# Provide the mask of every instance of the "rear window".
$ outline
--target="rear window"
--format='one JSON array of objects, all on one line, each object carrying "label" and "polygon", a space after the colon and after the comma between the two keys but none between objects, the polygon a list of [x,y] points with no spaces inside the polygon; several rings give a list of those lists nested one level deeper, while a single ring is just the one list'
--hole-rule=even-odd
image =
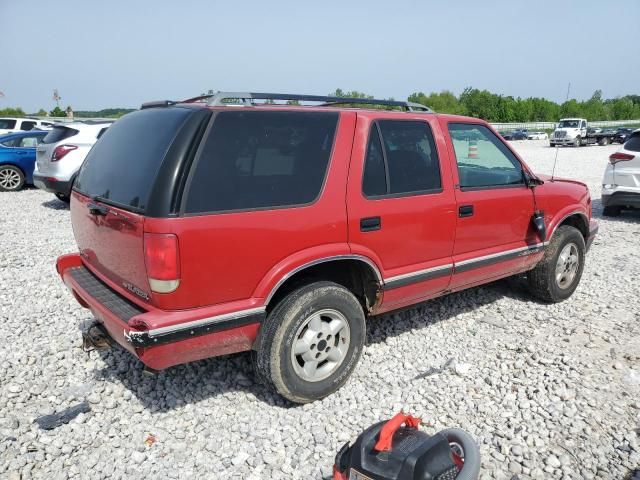
[{"label": "rear window", "polygon": [[4,119],[0,119],[0,129],[11,129],[15,128],[16,122],[16,120]]},{"label": "rear window", "polygon": [[623,148],[627,150],[636,152],[640,152],[640,132],[633,134],[629,139],[624,145]]},{"label": "rear window", "polygon": [[69,127],[59,126],[55,126],[43,139],[42,143],[46,144],[50,144],[59,142],[77,134],[79,131],[75,129]]},{"label": "rear window", "polygon": [[275,208],[285,206],[310,204],[319,196],[324,180],[332,149],[338,118],[337,112],[239,112],[222,112],[217,115],[193,172],[186,200],[185,213],[190,214],[239,210]]},{"label": "rear window", "polygon": [[142,211],[146,208],[149,195],[159,168],[176,134],[187,118],[194,111],[186,108],[155,108],[135,112],[124,116],[107,129],[87,155],[75,184],[77,190],[89,196],[98,196],[106,202]]}]

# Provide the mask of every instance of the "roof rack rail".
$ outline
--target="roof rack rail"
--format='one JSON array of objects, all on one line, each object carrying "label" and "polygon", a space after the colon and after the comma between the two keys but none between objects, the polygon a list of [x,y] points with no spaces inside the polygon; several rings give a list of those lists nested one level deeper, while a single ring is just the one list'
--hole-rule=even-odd
[{"label": "roof rack rail", "polygon": [[[314,102],[321,103],[321,106],[328,106],[352,104],[367,105],[375,105],[393,107],[400,107],[410,112],[417,112],[432,113],[433,111],[428,107],[424,105],[412,102],[375,99],[309,95],[267,93],[245,92],[219,92],[210,96],[209,95],[208,106],[228,105],[230,100],[238,100],[246,106],[251,106],[256,104],[252,100],[280,100],[291,101]],[[162,102],[148,102],[154,104],[147,107],[143,103],[143,108],[150,108],[154,106],[165,106],[157,104]],[[206,95],[201,97],[194,97],[198,100],[208,97]]]}]

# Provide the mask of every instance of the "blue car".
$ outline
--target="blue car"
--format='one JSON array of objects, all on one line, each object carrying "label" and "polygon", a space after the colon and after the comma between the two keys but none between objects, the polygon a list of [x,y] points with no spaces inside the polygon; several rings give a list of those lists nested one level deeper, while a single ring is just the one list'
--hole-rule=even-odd
[{"label": "blue car", "polygon": [[0,192],[5,191],[16,191],[22,189],[23,185],[33,183],[33,173],[36,157],[36,147],[48,133],[47,131],[30,130],[32,131],[13,133],[0,136]]}]

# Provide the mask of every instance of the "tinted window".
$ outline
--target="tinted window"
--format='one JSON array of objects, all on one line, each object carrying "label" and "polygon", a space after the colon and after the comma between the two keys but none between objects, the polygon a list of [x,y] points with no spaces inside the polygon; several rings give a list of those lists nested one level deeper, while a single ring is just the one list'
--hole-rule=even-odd
[{"label": "tinted window", "polygon": [[320,193],[331,153],[338,117],[338,113],[312,112],[239,112],[221,112],[217,116],[193,172],[185,207],[186,213],[199,213],[274,207],[312,203]]},{"label": "tinted window", "polygon": [[0,129],[11,129],[15,128],[16,122],[16,120],[4,119],[0,119]]},{"label": "tinted window", "polygon": [[61,126],[56,126],[50,131],[49,131],[42,141],[42,143],[47,144],[56,143],[72,136],[76,135],[79,131],[75,129],[67,127]]},{"label": "tinted window", "polygon": [[628,141],[624,144],[623,148],[627,150],[636,152],[640,152],[640,132],[638,132],[630,137]]},{"label": "tinted window", "polygon": [[363,181],[363,193],[367,196],[377,196],[387,194],[386,166],[377,127],[374,123],[370,133],[365,162]]},{"label": "tinted window", "polygon": [[80,192],[92,196],[99,196],[108,202],[142,211],[146,208],[149,194],[154,182],[156,174],[175,135],[193,110],[184,108],[154,108],[131,113],[124,116],[108,128],[86,157],[75,185]]},{"label": "tinted window", "polygon": [[108,127],[107,127],[100,129],[100,131],[98,133],[96,138],[98,139],[101,138],[101,137],[106,131]]},{"label": "tinted window", "polygon": [[25,131],[29,131],[33,129],[36,125],[36,122],[28,121],[23,121],[21,124],[21,130]]},{"label": "tinted window", "polygon": [[[433,137],[427,123],[416,121],[401,121],[383,120],[375,123],[371,128],[363,179],[363,191],[365,195],[372,196],[388,194],[392,195],[396,194],[415,193],[440,189],[441,183],[438,157]],[[383,149],[379,142],[382,138]]]},{"label": "tinted window", "polygon": [[20,138],[11,138],[13,139],[6,140],[0,143],[2,145],[5,147],[16,147],[18,146],[20,142]]},{"label": "tinted window", "polygon": [[465,188],[516,185],[524,183],[522,169],[518,160],[502,141],[485,126],[470,124],[449,124],[449,131],[454,147],[460,180],[460,187]]}]

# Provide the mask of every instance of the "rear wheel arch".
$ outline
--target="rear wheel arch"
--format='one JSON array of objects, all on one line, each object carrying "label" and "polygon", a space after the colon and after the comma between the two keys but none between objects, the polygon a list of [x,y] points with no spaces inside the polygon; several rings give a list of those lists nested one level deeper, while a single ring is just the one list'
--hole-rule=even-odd
[{"label": "rear wheel arch", "polygon": [[364,257],[352,255],[324,258],[309,262],[292,270],[279,281],[271,291],[265,301],[267,312],[271,311],[283,298],[296,289],[315,281],[330,281],[342,286],[354,294],[362,306],[366,315],[379,301],[379,294],[382,284],[382,277],[378,268],[372,261]]}]

